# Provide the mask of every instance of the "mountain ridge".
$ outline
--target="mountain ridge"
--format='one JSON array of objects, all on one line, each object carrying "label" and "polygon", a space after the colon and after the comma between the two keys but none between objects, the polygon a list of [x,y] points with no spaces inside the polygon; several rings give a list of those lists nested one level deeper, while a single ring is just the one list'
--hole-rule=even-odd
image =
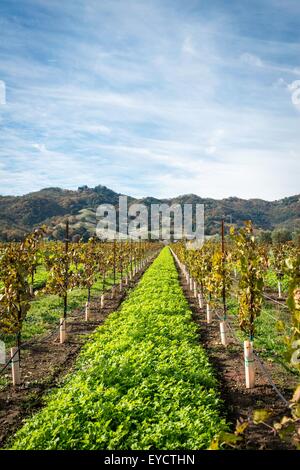
[{"label": "mountain ridge", "polygon": [[[52,187],[46,188],[20,196],[0,196],[0,240],[7,240],[20,239],[27,233],[37,226],[45,224],[53,228],[61,226],[63,222],[68,216],[76,229],[82,234],[91,230],[91,223],[85,227],[85,220],[84,210],[95,211],[97,206],[104,203],[118,205],[119,196],[124,194],[118,193],[102,185],[92,188],[82,186],[75,190]],[[150,196],[139,198],[128,196],[128,204],[137,203],[144,203],[148,208],[151,203],[183,204],[190,203],[203,203],[205,207],[205,229],[207,234],[214,234],[219,228],[219,222],[222,217],[238,226],[242,225],[245,220],[251,219],[258,229],[267,230],[272,230],[276,228],[286,228],[292,231],[300,229],[300,195],[295,195],[272,201],[268,201],[258,198],[245,199],[234,196],[221,199],[207,198],[192,194],[184,194],[170,198],[157,198]]]}]

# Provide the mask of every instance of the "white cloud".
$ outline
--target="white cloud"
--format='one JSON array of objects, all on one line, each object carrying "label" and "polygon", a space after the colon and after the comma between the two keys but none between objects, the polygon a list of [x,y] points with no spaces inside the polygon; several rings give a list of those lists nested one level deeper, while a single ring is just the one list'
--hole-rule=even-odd
[{"label": "white cloud", "polygon": [[0,106],[6,104],[6,85],[4,81],[2,80],[0,80]]},{"label": "white cloud", "polygon": [[112,131],[112,129],[107,126],[103,125],[91,125],[89,126],[83,126],[82,129],[83,130],[88,132],[97,134],[110,135]]},{"label": "white cloud", "polygon": [[283,88],[283,89],[288,87],[288,83],[281,77],[277,79],[276,79],[272,85],[273,87],[278,88]]},{"label": "white cloud", "polygon": [[182,47],[182,51],[187,54],[193,56],[197,56],[197,53],[194,46],[192,42],[192,40],[190,36],[189,36],[185,38]]},{"label": "white cloud", "polygon": [[288,88],[291,93],[291,99],[293,104],[298,108],[300,108],[300,80],[294,80],[290,85],[289,83]]},{"label": "white cloud", "polygon": [[33,148],[34,148],[40,151],[41,152],[47,152],[47,148],[46,148],[45,144],[35,143],[33,144]]},{"label": "white cloud", "polygon": [[260,67],[261,67],[264,65],[262,60],[257,56],[253,54],[246,52],[241,55],[240,58],[242,62],[247,64],[251,66]]},{"label": "white cloud", "polygon": [[205,152],[209,155],[211,155],[215,154],[217,149],[216,146],[211,145],[211,146],[205,148]]}]

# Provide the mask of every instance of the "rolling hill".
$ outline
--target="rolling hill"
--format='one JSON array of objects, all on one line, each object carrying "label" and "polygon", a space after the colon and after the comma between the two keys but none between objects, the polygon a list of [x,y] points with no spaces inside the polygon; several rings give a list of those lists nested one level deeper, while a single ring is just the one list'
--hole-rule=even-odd
[{"label": "rolling hill", "polygon": [[[104,203],[112,204],[117,207],[119,194],[100,184],[93,189],[86,186],[81,187],[76,190],[69,190],[58,188],[48,188],[21,196],[0,196],[0,240],[7,240],[20,239],[35,227],[44,224],[52,228],[53,236],[59,238],[63,237],[63,222],[69,217],[72,235],[77,234],[88,237],[93,232],[95,225],[95,210],[98,205]],[[143,203],[148,206],[152,203],[182,204],[187,203],[203,203],[205,207],[205,230],[207,235],[216,233],[219,229],[219,222],[224,215],[227,221],[239,226],[247,219],[251,219],[258,229],[271,230],[278,228],[286,228],[292,231],[300,229],[300,194],[275,201],[266,201],[259,199],[253,199],[247,200],[235,197],[218,200],[210,198],[203,198],[193,194],[188,194],[169,199],[159,199],[152,197],[137,199],[128,196],[128,203]]]}]

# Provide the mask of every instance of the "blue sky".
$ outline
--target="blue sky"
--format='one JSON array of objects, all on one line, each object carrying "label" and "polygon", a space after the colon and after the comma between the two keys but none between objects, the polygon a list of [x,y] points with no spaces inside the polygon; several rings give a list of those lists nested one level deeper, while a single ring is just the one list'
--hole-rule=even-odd
[{"label": "blue sky", "polygon": [[51,186],[73,189],[85,184],[92,186],[103,184],[117,191],[139,197],[146,196],[169,197],[192,192],[204,197],[221,198],[231,196],[272,200],[299,193],[300,169],[300,101],[296,95],[300,87],[300,33],[300,1],[293,0],[146,0],[0,0],[0,85],[5,83],[6,101],[0,100],[0,194],[22,194]]}]

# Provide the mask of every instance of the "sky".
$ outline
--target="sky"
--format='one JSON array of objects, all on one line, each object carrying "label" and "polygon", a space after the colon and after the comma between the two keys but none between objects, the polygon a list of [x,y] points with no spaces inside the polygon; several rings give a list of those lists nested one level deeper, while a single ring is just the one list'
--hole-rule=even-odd
[{"label": "sky", "polygon": [[100,184],[122,193],[137,197],[173,197],[181,194],[194,193],[203,197],[223,198],[232,196],[273,200],[300,193],[300,0],[156,0],[0,0],[0,195],[20,195],[47,187],[74,189],[83,185],[93,187]]}]

